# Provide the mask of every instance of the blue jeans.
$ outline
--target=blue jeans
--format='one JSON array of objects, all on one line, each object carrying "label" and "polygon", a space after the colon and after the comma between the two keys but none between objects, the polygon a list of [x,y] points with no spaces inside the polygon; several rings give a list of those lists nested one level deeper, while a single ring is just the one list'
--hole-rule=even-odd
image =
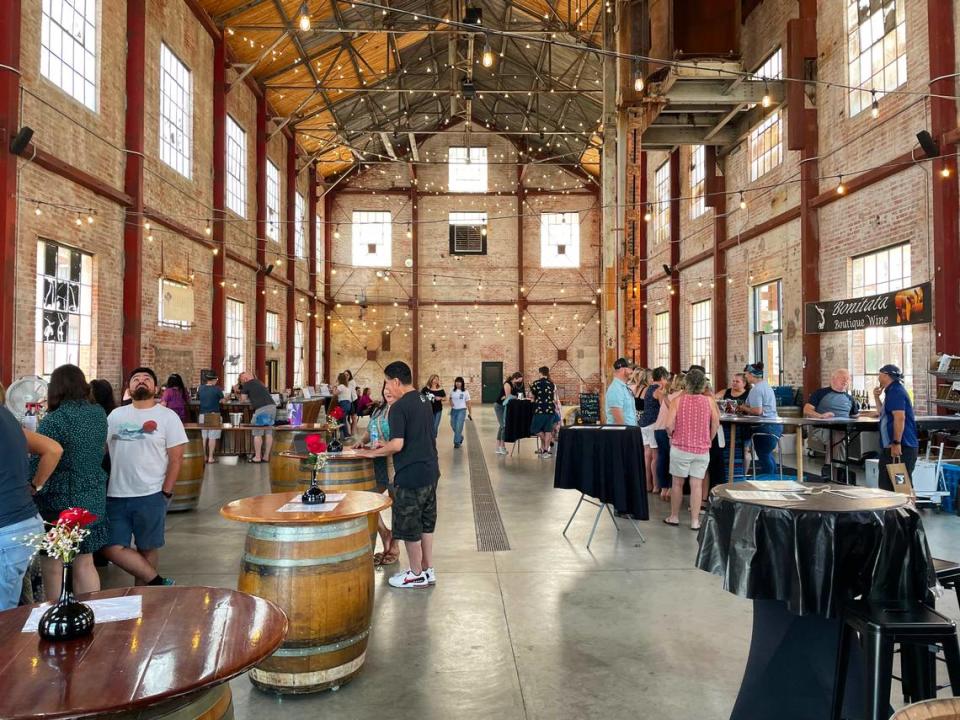
[{"label": "blue jeans", "polygon": [[668,489],[672,487],[672,478],[669,472],[670,442],[667,431],[658,429],[654,431],[658,448],[656,468],[654,470],[657,482],[657,486],[661,489]]},{"label": "blue jeans", "polygon": [[498,401],[494,406],[495,415],[498,422],[497,441],[501,443],[503,439],[505,407]]},{"label": "blue jeans", "polygon": [[434,419],[433,428],[433,436],[435,440],[438,435],[440,422],[442,414],[442,410],[434,413],[433,421]]},{"label": "blue jeans", "polygon": [[42,533],[44,528],[41,518],[37,516],[0,528],[0,611],[17,607],[21,595],[23,579],[35,550],[24,543],[25,536]]},{"label": "blue jeans", "polygon": [[452,409],[450,412],[450,421],[454,436],[454,445],[461,445],[463,441],[463,430],[467,412],[466,408],[460,409]]},{"label": "blue jeans", "polygon": [[[777,465],[774,454],[778,442],[770,434],[778,436],[782,435],[782,425],[760,425],[755,428],[751,439],[757,456],[757,463],[756,468],[757,474],[772,474],[777,472]],[[768,433],[757,437],[756,433]]]},{"label": "blue jeans", "polygon": [[343,400],[338,402],[338,405],[343,412],[344,416],[341,422],[341,433],[344,438],[349,436],[350,418],[352,402],[348,400]]}]

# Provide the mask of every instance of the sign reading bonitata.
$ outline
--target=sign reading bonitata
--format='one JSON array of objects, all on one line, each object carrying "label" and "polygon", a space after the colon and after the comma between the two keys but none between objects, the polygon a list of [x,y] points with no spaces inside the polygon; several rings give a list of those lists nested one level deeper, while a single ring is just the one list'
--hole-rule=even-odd
[{"label": "sign reading bonitata", "polygon": [[894,327],[931,322],[932,316],[931,304],[932,300],[930,281],[922,284],[873,296],[833,301],[807,303],[805,309],[805,333],[812,334],[857,330],[869,327]]}]

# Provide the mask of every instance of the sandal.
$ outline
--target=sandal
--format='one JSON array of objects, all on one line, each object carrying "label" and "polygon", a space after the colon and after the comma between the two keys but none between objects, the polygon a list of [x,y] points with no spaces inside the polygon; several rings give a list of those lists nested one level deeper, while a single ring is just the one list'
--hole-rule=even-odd
[{"label": "sandal", "polygon": [[663,521],[664,524],[674,527],[679,527],[680,524],[679,521],[675,522],[671,522],[668,518],[664,518]]},{"label": "sandal", "polygon": [[384,553],[380,552],[375,552],[373,556],[374,566],[381,566],[384,555]]},{"label": "sandal", "polygon": [[380,565],[384,566],[389,565],[395,564],[399,561],[400,553],[400,548],[398,547],[393,551],[389,551],[382,554]]}]

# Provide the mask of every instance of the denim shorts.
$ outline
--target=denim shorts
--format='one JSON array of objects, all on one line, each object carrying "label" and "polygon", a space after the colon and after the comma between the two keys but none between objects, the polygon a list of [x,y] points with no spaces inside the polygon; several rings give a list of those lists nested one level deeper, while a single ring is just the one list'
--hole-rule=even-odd
[{"label": "denim shorts", "polygon": [[29,566],[35,550],[24,543],[25,536],[44,533],[44,526],[39,515],[0,528],[0,611],[16,608],[21,596],[24,575]]},{"label": "denim shorts", "polygon": [[392,525],[391,532],[393,537],[398,540],[413,542],[420,542],[422,533],[434,533],[437,517],[436,483],[425,487],[414,488],[396,487],[392,512]]},{"label": "denim shorts", "polygon": [[138,551],[158,549],[164,545],[165,519],[168,505],[166,497],[160,492],[149,495],[136,497],[107,497],[107,514],[109,522],[109,545],[116,545],[131,548],[131,536]]}]

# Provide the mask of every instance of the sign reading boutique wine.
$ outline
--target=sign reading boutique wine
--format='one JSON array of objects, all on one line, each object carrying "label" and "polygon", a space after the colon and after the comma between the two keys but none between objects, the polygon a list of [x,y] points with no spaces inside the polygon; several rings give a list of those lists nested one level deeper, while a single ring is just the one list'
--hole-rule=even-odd
[{"label": "sign reading boutique wine", "polygon": [[931,282],[926,283],[899,290],[872,296],[842,300],[807,303],[805,309],[805,332],[813,334],[857,330],[869,327],[894,327],[932,322],[931,301]]}]

